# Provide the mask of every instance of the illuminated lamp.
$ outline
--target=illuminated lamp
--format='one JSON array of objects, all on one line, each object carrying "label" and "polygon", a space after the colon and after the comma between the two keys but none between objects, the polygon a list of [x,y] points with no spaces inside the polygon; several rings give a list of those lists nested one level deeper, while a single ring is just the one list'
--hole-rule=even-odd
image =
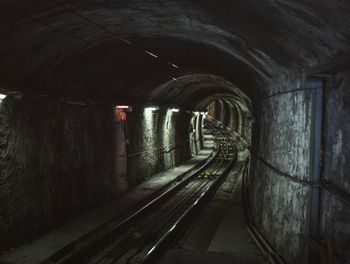
[{"label": "illuminated lamp", "polygon": [[154,111],[159,110],[159,107],[155,106],[149,106],[151,107],[146,107],[145,110],[148,111]]},{"label": "illuminated lamp", "polygon": [[0,102],[8,96],[4,94],[0,94]]},{"label": "illuminated lamp", "polygon": [[119,109],[127,109],[130,107],[126,105],[117,105],[116,108]]}]

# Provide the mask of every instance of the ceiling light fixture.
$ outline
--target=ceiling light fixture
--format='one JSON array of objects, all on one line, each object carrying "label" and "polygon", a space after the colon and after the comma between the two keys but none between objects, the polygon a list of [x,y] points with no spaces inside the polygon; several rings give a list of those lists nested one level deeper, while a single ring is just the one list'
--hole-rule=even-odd
[{"label": "ceiling light fixture", "polygon": [[151,56],[155,58],[158,58],[158,56],[150,52],[145,50],[145,54],[146,53]]},{"label": "ceiling light fixture", "polygon": [[119,109],[127,109],[130,107],[126,105],[117,105],[116,108]]},{"label": "ceiling light fixture", "polygon": [[1,101],[7,97],[7,95],[5,94],[0,94],[0,101]]},{"label": "ceiling light fixture", "polygon": [[159,107],[155,106],[149,106],[151,107],[146,107],[145,110],[152,111],[160,110],[159,109]]}]

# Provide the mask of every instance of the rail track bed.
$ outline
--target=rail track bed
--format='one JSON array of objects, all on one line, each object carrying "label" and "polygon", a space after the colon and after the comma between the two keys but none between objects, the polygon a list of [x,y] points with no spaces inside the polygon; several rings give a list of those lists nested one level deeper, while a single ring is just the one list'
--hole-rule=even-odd
[{"label": "rail track bed", "polygon": [[79,248],[75,248],[65,255],[51,259],[44,263],[87,263],[92,264],[133,263],[154,263],[156,258],[163,250],[167,248],[176,237],[186,226],[196,213],[215,192],[225,179],[236,157],[236,153],[233,142],[225,131],[216,127],[212,124],[206,123],[206,133],[212,134],[215,144],[214,149],[214,153],[208,162],[198,169],[188,178],[159,196],[128,217],[123,221],[118,223],[110,224],[102,230],[92,239],[87,238],[85,243],[81,243]]}]

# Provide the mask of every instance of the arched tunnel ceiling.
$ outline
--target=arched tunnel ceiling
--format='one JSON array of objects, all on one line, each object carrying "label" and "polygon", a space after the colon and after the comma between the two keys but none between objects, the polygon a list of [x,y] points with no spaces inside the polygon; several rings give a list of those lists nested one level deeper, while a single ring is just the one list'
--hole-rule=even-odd
[{"label": "arched tunnel ceiling", "polygon": [[[311,67],[345,53],[349,52],[350,34],[350,3],[345,0],[322,1],[280,0],[209,1],[203,0],[160,1],[122,0],[50,0],[46,1],[19,0],[15,1],[1,1],[0,6],[0,83],[7,83],[10,88],[22,91],[29,91],[53,93],[85,98],[121,98],[145,101],[152,93],[152,89],[177,78],[193,74],[210,74],[224,78],[253,98],[264,92],[263,87],[270,82],[294,70]],[[226,92],[213,85],[210,90],[204,85],[203,93],[209,96]],[[143,51],[145,50],[157,55],[156,59]],[[200,102],[185,102],[181,98],[181,102],[193,105]],[[132,46],[126,43],[125,39],[132,42]],[[173,68],[168,62],[179,66]]]},{"label": "arched tunnel ceiling", "polygon": [[181,77],[164,84],[152,90],[148,97],[152,101],[160,101],[162,100],[170,103],[176,100],[178,104],[185,105],[193,105],[197,109],[204,109],[209,103],[217,98],[223,98],[227,97],[233,100],[236,100],[241,102],[248,107],[251,105],[250,99],[238,88],[236,86],[220,76],[205,74],[193,74]]}]

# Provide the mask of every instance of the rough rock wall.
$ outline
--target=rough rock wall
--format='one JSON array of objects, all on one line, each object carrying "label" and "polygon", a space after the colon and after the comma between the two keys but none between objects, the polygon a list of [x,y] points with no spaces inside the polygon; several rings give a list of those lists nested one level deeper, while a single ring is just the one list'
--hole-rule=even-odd
[{"label": "rough rock wall", "polygon": [[[253,148],[251,184],[250,189],[251,204],[254,209],[254,220],[258,228],[268,240],[289,263],[306,263],[305,255],[307,248],[306,242],[297,237],[299,233],[308,235],[309,231],[310,193],[311,188],[291,181],[265,165],[259,158],[267,162],[279,170],[299,179],[310,180],[311,169],[312,125],[312,112],[314,91],[310,89],[304,90],[297,89],[304,87],[297,77],[285,82],[284,90],[297,90],[292,92],[281,93],[281,87],[271,93],[276,95],[262,101],[262,109],[259,119],[259,137]],[[350,95],[349,91],[350,83],[350,72],[343,72],[335,75],[334,82],[325,86],[324,99],[323,158],[321,180],[330,181],[346,193],[350,193],[350,180],[349,176],[350,168],[348,163],[350,146],[349,142],[350,132]],[[329,240],[337,256],[343,260],[349,260],[350,230],[350,203],[343,199],[320,188],[321,195],[320,212],[320,234],[318,242],[325,246],[325,240]]]},{"label": "rough rock wall", "polygon": [[[343,72],[335,75],[334,82],[331,86],[326,87],[325,96],[326,104],[324,134],[324,170],[322,175],[325,180],[334,182],[340,188],[349,193],[350,193],[350,96],[350,72]],[[328,237],[334,247],[336,254],[343,259],[350,259],[350,204],[345,201],[341,198],[327,192],[321,190],[321,234],[324,238]]]},{"label": "rough rock wall", "polygon": [[269,95],[260,101],[259,109],[255,109],[257,123],[246,119],[250,114],[237,107],[236,114],[231,114],[227,111],[222,111],[220,105],[209,107],[209,112],[215,114],[214,118],[223,121],[227,119],[223,116],[229,114],[236,119],[236,131],[250,142],[250,129],[252,125],[259,129],[253,141],[252,154],[252,171],[249,188],[254,221],[258,229],[277,251],[285,258],[288,263],[299,263],[304,260],[303,252],[306,252],[305,243],[298,237],[298,233],[308,234],[308,216],[310,191],[309,187],[291,181],[270,168],[259,159],[266,161],[277,169],[302,180],[309,180],[310,174],[310,160],[311,156],[310,149],[311,143],[312,113],[314,90],[300,90],[303,86],[301,74],[280,80],[281,85],[276,85],[269,87]]},{"label": "rough rock wall", "polygon": [[132,187],[157,173],[170,168],[191,157],[189,137],[189,128],[191,115],[182,111],[177,113],[171,112],[171,110],[163,107],[156,111],[151,111],[139,106],[134,108],[133,112],[128,113],[128,136],[130,142],[128,146],[128,173],[129,187]]},{"label": "rough rock wall", "polygon": [[298,238],[298,233],[307,233],[307,216],[309,188],[291,181],[272,170],[254,156],[255,154],[276,168],[300,179],[308,180],[310,168],[310,149],[311,109],[312,91],[306,90],[277,95],[266,99],[262,105],[260,120],[260,138],[259,151],[253,150],[253,164],[255,173],[251,181],[251,197],[254,210],[253,215],[257,226],[264,236],[289,263],[299,263],[304,243]]},{"label": "rough rock wall", "polygon": [[0,227],[1,247],[13,246],[25,239],[45,230],[75,215],[84,210],[112,197],[114,191],[112,123],[110,107],[84,107],[67,105],[57,100],[45,99],[28,99],[16,100],[12,98],[6,98],[0,105]]}]

